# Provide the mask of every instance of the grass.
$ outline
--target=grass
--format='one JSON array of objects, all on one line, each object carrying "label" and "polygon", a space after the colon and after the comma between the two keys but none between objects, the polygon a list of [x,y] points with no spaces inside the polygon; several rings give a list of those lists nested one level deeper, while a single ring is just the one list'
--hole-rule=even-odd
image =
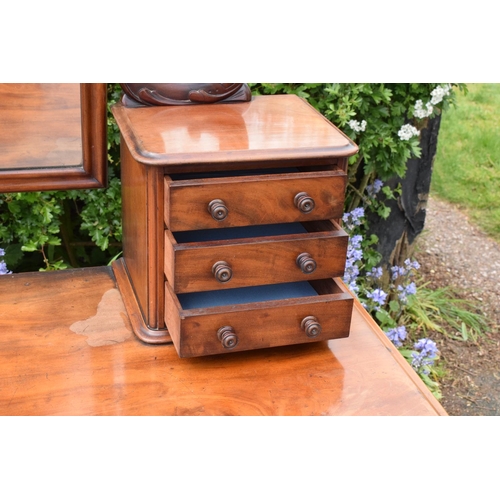
[{"label": "grass", "polygon": [[431,186],[431,194],[455,204],[466,211],[474,222],[496,240],[500,242],[500,84],[477,84],[467,84],[468,94],[457,93],[457,108],[452,107],[444,112],[438,139],[438,149],[435,161]]},{"label": "grass", "polygon": [[476,342],[488,327],[488,321],[477,309],[473,303],[464,299],[457,298],[455,291],[449,287],[434,289],[428,288],[428,282],[419,286],[416,295],[409,302],[404,314],[404,323],[413,325],[425,334],[429,331],[436,331],[457,340],[471,341]]}]

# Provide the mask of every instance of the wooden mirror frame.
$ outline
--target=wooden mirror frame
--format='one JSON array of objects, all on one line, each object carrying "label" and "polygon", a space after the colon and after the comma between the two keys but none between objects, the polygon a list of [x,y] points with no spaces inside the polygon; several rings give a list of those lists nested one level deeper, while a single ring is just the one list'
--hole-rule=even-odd
[{"label": "wooden mirror frame", "polygon": [[38,168],[29,169],[25,168],[0,169],[0,193],[32,191],[63,190],[98,188],[107,187],[107,84],[95,84],[81,83],[80,87],[81,105],[82,139],[82,151],[83,161],[82,166]]}]

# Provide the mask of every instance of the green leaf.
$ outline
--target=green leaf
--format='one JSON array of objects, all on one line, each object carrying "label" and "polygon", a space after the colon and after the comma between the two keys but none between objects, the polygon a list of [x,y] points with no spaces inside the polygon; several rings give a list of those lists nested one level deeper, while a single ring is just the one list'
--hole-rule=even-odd
[{"label": "green leaf", "polygon": [[389,307],[390,311],[395,312],[399,312],[401,307],[399,303],[397,301],[393,300],[389,302]]}]

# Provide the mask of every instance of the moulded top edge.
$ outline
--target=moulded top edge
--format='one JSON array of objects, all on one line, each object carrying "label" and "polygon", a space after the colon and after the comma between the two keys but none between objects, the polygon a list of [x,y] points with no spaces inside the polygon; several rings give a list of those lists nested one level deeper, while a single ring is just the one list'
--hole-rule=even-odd
[{"label": "moulded top edge", "polygon": [[352,156],[359,148],[346,136],[304,100],[294,95],[275,96],[256,96],[249,102],[205,105],[126,108],[120,104],[113,106],[113,112],[124,139],[133,157],[139,162],[150,165],[163,165],[226,162],[242,162],[266,160],[289,160],[307,158],[330,158]]}]

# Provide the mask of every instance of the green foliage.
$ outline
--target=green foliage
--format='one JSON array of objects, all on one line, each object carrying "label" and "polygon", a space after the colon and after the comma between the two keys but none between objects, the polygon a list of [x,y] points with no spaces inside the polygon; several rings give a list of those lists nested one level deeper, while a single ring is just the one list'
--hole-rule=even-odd
[{"label": "green foliage", "polygon": [[[433,107],[433,111],[425,118],[415,118],[415,104],[420,100],[425,104],[431,100],[431,93],[439,84],[396,84],[372,83],[357,84],[319,83],[307,84],[302,83],[286,84],[259,83],[250,85],[254,94],[296,94],[305,99],[359,145],[359,153],[350,159],[346,212],[350,212],[355,208],[364,204],[364,189],[377,178],[384,181],[396,175],[400,177],[404,176],[408,159],[412,157],[419,157],[421,153],[418,136],[414,136],[403,140],[397,134],[405,124],[410,123],[418,129],[425,127],[428,119],[448,107],[455,97],[453,90]],[[359,127],[363,121],[367,121],[365,127]],[[380,216],[388,217],[387,213]]]},{"label": "green foliage", "polygon": [[[98,265],[114,258],[120,250],[121,234],[120,164],[119,151],[120,134],[112,115],[108,110],[108,145],[109,185],[108,189],[46,193],[18,193],[10,195],[0,195],[0,247],[6,249],[5,262],[10,263],[13,271],[32,270],[42,266],[46,269],[60,268],[65,266]],[[389,212],[383,201],[398,194],[387,189],[376,199],[366,196],[365,188],[376,179],[385,179],[394,175],[404,175],[407,158],[420,154],[417,136],[402,141],[398,136],[398,130],[409,121],[418,126],[425,126],[425,121],[412,119],[417,98],[427,101],[435,84],[401,84],[262,83],[250,85],[254,94],[293,93],[307,100],[360,146],[360,153],[350,160],[346,212],[360,205],[372,210],[382,218],[388,218]],[[121,90],[118,84],[108,84],[108,107],[120,98]],[[368,263],[375,264],[378,255],[369,249],[374,240],[367,238],[363,244]],[[367,122],[365,131],[358,130],[351,120]],[[445,105],[453,99],[453,94],[440,105]]]}]

